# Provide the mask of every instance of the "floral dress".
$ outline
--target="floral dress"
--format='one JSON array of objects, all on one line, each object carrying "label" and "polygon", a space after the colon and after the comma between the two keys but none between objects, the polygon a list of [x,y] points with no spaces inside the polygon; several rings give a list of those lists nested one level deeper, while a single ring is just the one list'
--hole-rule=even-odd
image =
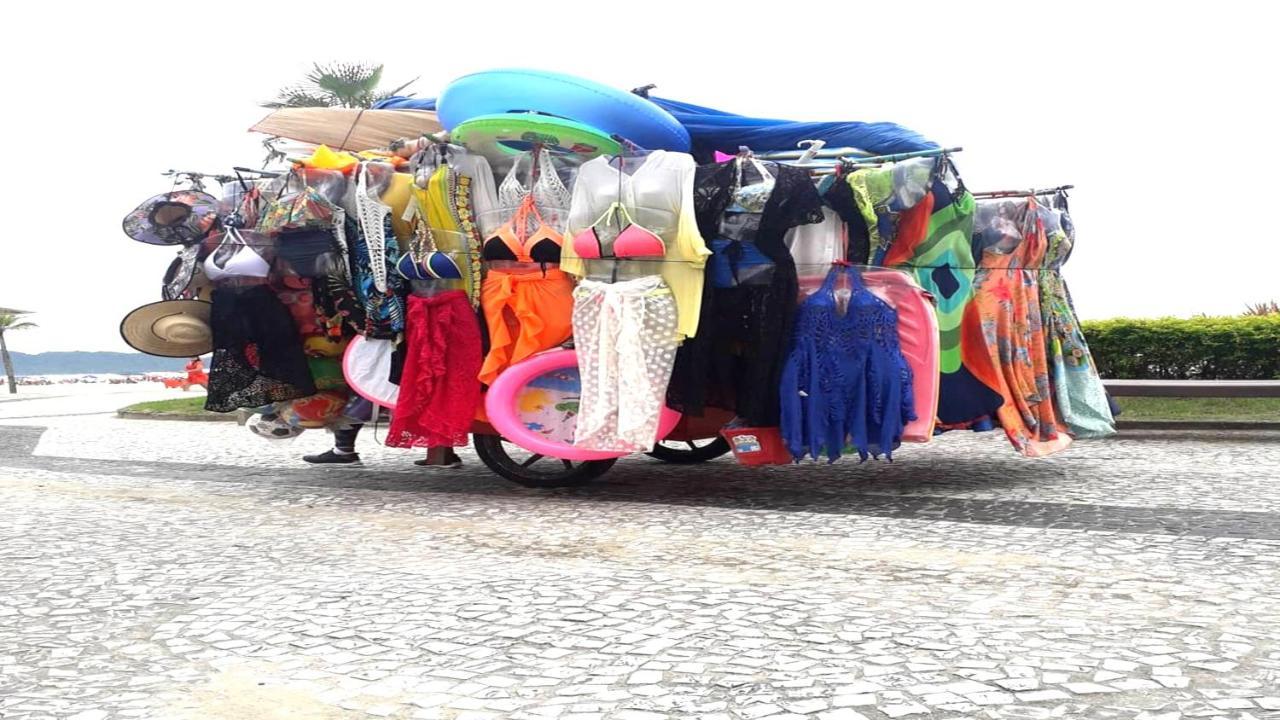
[{"label": "floral dress", "polygon": [[1013,446],[1025,456],[1043,456],[1068,448],[1072,440],[1059,421],[1052,394],[1041,309],[1038,275],[1048,243],[1034,198],[980,203],[976,214],[974,244],[975,254],[981,258],[975,275],[972,311],[978,314],[982,335],[982,348],[965,347],[966,352],[984,352],[994,365],[992,377],[979,379],[999,390],[1004,400],[996,415]]},{"label": "floral dress", "polygon": [[1039,207],[1038,211],[1046,232],[1047,246],[1043,269],[1039,276],[1041,308],[1057,410],[1072,435],[1077,438],[1098,438],[1116,434],[1115,426],[1105,390],[1080,326],[1061,268],[1071,254],[1074,241],[1074,229],[1065,210]]}]

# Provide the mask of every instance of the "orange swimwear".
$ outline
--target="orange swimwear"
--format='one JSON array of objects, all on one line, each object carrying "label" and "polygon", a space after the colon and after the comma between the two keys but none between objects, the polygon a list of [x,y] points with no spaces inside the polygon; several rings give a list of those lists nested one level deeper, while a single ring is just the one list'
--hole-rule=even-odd
[{"label": "orange swimwear", "polygon": [[490,347],[478,377],[484,384],[491,384],[502,370],[538,352],[557,347],[572,337],[573,283],[567,274],[557,268],[519,273],[491,269],[483,281],[481,292],[481,306],[489,330]]}]

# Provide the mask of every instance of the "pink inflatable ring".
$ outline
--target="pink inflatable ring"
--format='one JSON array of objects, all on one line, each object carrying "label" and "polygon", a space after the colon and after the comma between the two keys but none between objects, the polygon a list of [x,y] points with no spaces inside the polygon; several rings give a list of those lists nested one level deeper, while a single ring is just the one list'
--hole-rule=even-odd
[{"label": "pink inflatable ring", "polygon": [[[574,461],[606,460],[621,457],[629,453],[580,449],[557,437],[544,425],[529,422],[524,415],[530,403],[545,413],[559,413],[559,435],[571,434],[568,426],[576,416],[576,380],[578,369],[576,352],[572,350],[553,350],[537,354],[504,370],[490,387],[486,395],[485,408],[490,424],[506,439],[526,450],[546,456]],[[546,408],[535,398],[527,397],[532,382],[547,376],[561,385],[555,389],[573,394],[564,396],[551,408]],[[680,420],[681,414],[664,406],[660,419],[657,439],[663,438],[673,430]],[[569,405],[572,409],[560,409]]]}]

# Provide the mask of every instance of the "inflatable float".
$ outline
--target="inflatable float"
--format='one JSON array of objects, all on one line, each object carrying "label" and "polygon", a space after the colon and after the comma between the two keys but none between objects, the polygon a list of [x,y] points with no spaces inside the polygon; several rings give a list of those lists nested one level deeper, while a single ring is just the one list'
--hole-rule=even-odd
[{"label": "inflatable float", "polygon": [[[609,452],[576,448],[572,445],[580,392],[580,384],[576,350],[552,350],[537,354],[505,369],[488,389],[485,401],[485,411],[491,425],[508,440],[531,452],[572,461],[608,460],[625,456],[627,452]],[[667,436],[679,422],[681,414],[664,406],[660,417],[657,441]]]},{"label": "inflatable float", "polygon": [[451,132],[465,122],[484,116],[534,112],[582,123],[607,135],[622,137],[643,148],[654,150],[688,151],[691,145],[689,133],[671,114],[652,102],[635,94],[569,75],[522,69],[500,69],[465,75],[444,88],[436,102],[438,117],[442,125]]}]

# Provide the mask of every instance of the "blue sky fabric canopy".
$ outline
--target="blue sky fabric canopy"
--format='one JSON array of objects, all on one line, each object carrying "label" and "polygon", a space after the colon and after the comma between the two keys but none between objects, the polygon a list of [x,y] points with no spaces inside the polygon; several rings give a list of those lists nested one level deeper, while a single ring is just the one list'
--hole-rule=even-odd
[{"label": "blue sky fabric canopy", "polygon": [[[705,156],[716,150],[731,154],[744,145],[757,152],[795,150],[800,140],[823,139],[828,147],[855,147],[876,154],[890,154],[935,149],[940,145],[911,130],[891,122],[797,122],[779,119],[754,118],[672,100],[650,97],[649,100],[669,112],[691,134],[694,155]],[[375,104],[376,109],[403,109],[436,110],[435,98],[392,97]]]}]

